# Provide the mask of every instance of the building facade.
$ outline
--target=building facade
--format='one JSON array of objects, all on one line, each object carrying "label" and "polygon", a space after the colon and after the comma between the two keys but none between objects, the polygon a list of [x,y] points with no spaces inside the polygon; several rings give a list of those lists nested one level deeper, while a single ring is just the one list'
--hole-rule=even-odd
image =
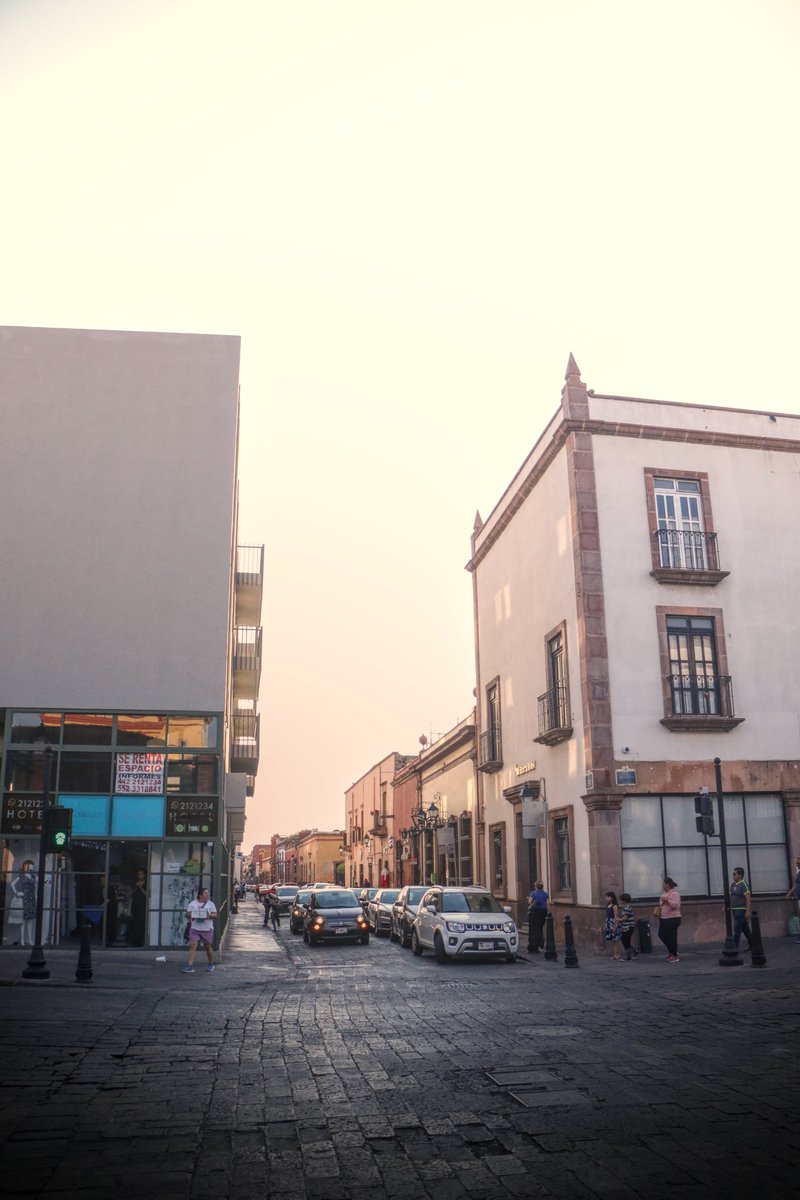
[{"label": "building facade", "polygon": [[399,769],[407,764],[412,758],[392,752],[374,766],[347,789],[345,796],[345,836],[343,843],[346,885],[351,887],[378,886],[381,878],[389,879],[387,886],[394,884],[396,877],[391,783]]},{"label": "building facade", "polygon": [[1,912],[4,945],[31,944],[32,930],[26,897],[40,868],[39,837],[44,800],[72,811],[72,840],[65,853],[45,860],[44,944],[69,945],[87,922],[97,945],[160,947],[182,944],[185,906],[201,882],[210,887],[225,929],[236,849],[243,837],[246,798],[253,794],[259,754],[258,696],[263,546],[237,546],[238,337],[44,329],[4,328],[0,330],[0,405],[5,417],[0,462],[6,497],[0,541],[0,595],[4,617],[0,646],[0,770],[3,783]]},{"label": "building facade", "polygon": [[478,687],[479,839],[488,886],[523,918],[531,883],[543,876],[559,915],[570,913],[585,943],[598,942],[599,914],[607,890],[630,892],[640,915],[649,916],[665,873],[675,879],[685,900],[682,941],[721,936],[720,898],[724,887],[719,842],[696,831],[693,799],[703,786],[715,790],[714,758],[720,758],[730,865],[743,865],[767,932],[784,931],[790,857],[800,853],[800,736],[797,723],[800,565],[789,551],[800,494],[798,417],[601,395],[587,389],[571,356],[559,408],[487,520],[476,519],[468,570],[472,571]]}]

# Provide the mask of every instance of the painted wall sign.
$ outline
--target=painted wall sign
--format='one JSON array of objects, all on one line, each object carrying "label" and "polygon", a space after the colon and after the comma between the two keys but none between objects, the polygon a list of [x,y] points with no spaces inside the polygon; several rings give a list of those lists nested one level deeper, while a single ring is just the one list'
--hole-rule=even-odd
[{"label": "painted wall sign", "polygon": [[8,792],[4,795],[3,802],[1,828],[4,834],[15,833],[29,835],[39,834],[41,830],[41,819],[43,800],[41,795]]},{"label": "painted wall sign", "polygon": [[519,776],[528,772],[536,769],[536,761],[532,760],[526,763],[514,766],[514,771],[516,776]]}]

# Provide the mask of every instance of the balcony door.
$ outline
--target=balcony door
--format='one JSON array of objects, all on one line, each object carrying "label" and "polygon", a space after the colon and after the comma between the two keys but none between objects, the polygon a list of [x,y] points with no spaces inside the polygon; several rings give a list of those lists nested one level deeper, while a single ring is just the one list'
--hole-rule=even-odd
[{"label": "balcony door", "polygon": [[720,714],[719,695],[719,683],[717,671],[714,624],[713,618],[701,617],[675,617],[667,617],[669,664],[673,701],[673,715],[716,715]]}]

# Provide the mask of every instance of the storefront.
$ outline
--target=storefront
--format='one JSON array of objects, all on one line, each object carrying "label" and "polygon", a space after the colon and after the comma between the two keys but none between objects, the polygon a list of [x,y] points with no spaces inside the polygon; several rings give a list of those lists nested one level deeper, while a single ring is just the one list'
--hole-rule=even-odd
[{"label": "storefront", "polygon": [[140,948],[182,946],[186,906],[201,884],[208,886],[219,910],[218,935],[227,919],[229,853],[222,841],[220,714],[171,714],[163,715],[11,711],[0,713],[3,726],[2,878],[0,888],[3,946],[29,945],[33,942],[42,806],[46,789],[52,803],[72,810],[72,838],[64,854],[46,856],[42,942],[55,947],[76,942],[85,923],[96,946]]}]

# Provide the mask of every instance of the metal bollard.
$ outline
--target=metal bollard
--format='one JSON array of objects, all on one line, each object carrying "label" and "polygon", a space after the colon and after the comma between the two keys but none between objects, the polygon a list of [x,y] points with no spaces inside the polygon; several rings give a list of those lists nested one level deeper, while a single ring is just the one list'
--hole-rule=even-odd
[{"label": "metal bollard", "polygon": [[82,924],[80,938],[80,948],[77,967],[75,975],[76,980],[80,982],[90,982],[93,976],[90,938],[91,930],[91,924],[86,921]]},{"label": "metal bollard", "polygon": [[578,967],[579,964],[574,941],[571,918],[565,915],[564,922],[565,956],[565,967]]},{"label": "metal bollard", "polygon": [[751,967],[765,967],[767,961],[765,956],[760,926],[760,922],[757,910],[753,909],[751,912],[751,930],[752,934],[751,957]]},{"label": "metal bollard", "polygon": [[558,959],[554,937],[554,926],[552,913],[548,912],[545,922],[545,950],[544,957],[546,961],[557,961]]}]

